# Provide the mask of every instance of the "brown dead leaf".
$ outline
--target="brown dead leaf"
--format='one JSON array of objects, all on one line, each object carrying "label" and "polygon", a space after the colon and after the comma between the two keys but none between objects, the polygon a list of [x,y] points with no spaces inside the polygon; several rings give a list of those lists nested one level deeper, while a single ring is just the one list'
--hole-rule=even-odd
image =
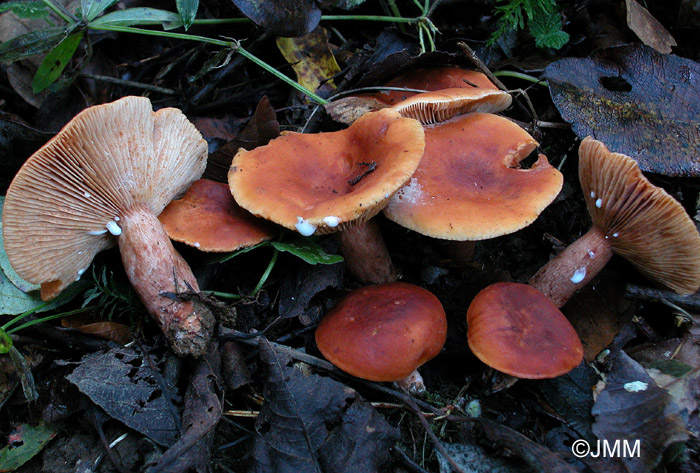
[{"label": "brown dead leaf", "polygon": [[125,344],[129,342],[133,339],[128,326],[107,320],[97,320],[85,314],[65,317],[61,319],[62,327],[71,328],[85,334],[91,335],[121,344]]},{"label": "brown dead leaf", "polygon": [[330,49],[326,29],[318,27],[310,33],[303,36],[293,38],[277,37],[277,43],[278,47],[285,58],[295,71],[298,82],[309,90],[318,93],[323,96],[327,96],[337,88],[331,79],[339,73],[340,69]]},{"label": "brown dead leaf", "polygon": [[372,97],[364,96],[351,96],[336,100],[325,105],[326,112],[330,115],[333,120],[344,124],[349,125],[366,113],[389,107]]},{"label": "brown dead leaf", "polygon": [[626,0],[627,16],[627,23],[630,28],[639,38],[644,44],[653,48],[663,54],[668,54],[672,52],[672,47],[677,45],[677,43],[670,33],[664,28],[662,24],[651,15],[647,9],[642,6],[635,0]]}]

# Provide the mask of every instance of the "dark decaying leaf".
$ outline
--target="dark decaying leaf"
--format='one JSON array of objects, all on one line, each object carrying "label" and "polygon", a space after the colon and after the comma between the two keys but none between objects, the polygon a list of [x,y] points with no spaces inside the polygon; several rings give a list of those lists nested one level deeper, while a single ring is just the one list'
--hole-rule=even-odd
[{"label": "dark decaying leaf", "polygon": [[251,382],[250,374],[246,364],[245,359],[238,344],[233,341],[226,341],[221,345],[222,377],[227,389],[233,391]]},{"label": "dark decaying leaf", "polygon": [[95,403],[106,411],[109,415],[160,444],[167,446],[174,443],[179,433],[174,419],[168,406],[169,400],[162,392],[152,374],[148,363],[134,351],[128,348],[118,347],[103,353],[89,354],[82,358],[80,365],[66,378]]},{"label": "dark decaying leaf", "polygon": [[327,112],[333,120],[344,124],[349,125],[366,113],[389,107],[372,97],[363,97],[349,96],[330,102],[324,106]]},{"label": "dark decaying leaf", "polygon": [[398,435],[384,420],[375,413],[372,406],[361,400],[353,390],[332,379],[313,374],[305,376],[301,370],[288,365],[291,360],[287,356],[275,352],[267,340],[261,338],[259,345],[261,359],[265,364],[268,375],[264,390],[265,401],[256,422],[256,434],[251,472],[280,473],[365,472],[369,473],[378,472],[388,459],[387,449],[395,442]]},{"label": "dark decaying leaf", "polygon": [[342,265],[332,265],[310,266],[303,265],[300,269],[296,277],[290,276],[283,281],[280,291],[279,312],[280,317],[285,318],[290,318],[299,316],[307,309],[312,298],[320,292],[330,287],[338,288],[342,287],[344,271]]},{"label": "dark decaying leaf", "polygon": [[245,15],[257,25],[275,36],[285,36],[292,37],[301,36],[310,32],[318,25],[321,17],[321,10],[314,0],[233,0],[233,2],[241,11]]},{"label": "dark decaying leaf", "polygon": [[325,472],[344,473],[364,472],[369,473],[379,472],[382,466],[387,465],[390,461],[389,449],[399,438],[399,432],[385,421],[369,403],[358,396],[343,415],[340,425],[333,429],[320,451],[319,460]]},{"label": "dark decaying leaf", "polygon": [[[452,460],[467,473],[524,473],[530,471],[518,466],[515,466],[504,459],[492,456],[481,447],[475,444],[456,444],[444,443],[443,445],[446,451]],[[440,469],[440,473],[451,473],[454,471],[447,459],[442,453],[436,450],[437,457]]]},{"label": "dark decaying leaf", "polygon": [[276,138],[280,133],[280,127],[276,117],[276,113],[267,96],[263,96],[256,108],[255,112],[246,126],[237,138],[227,143],[217,151],[210,155],[205,173],[209,177],[223,182],[227,182],[228,171],[233,158],[240,148],[250,150],[260,146],[266,145],[270,140]]},{"label": "dark decaying leaf", "polygon": [[663,55],[646,46],[636,44],[621,46],[600,50],[588,58],[567,58],[552,63],[546,68],[544,76],[548,81],[553,100],[564,120],[572,124],[573,129],[580,138],[590,135],[606,144],[612,151],[625,154],[637,160],[642,170],[672,176],[700,176],[700,122],[697,111],[700,107],[700,63],[673,55]]},{"label": "dark decaying leaf", "polygon": [[8,64],[33,55],[44,53],[52,49],[66,37],[67,33],[67,29],[63,27],[50,27],[34,31],[28,32],[0,44],[0,63],[4,63]]},{"label": "dark decaying leaf", "polygon": [[186,392],[182,419],[183,433],[180,439],[165,452],[157,464],[149,472],[185,473],[193,470],[199,473],[210,472],[209,463],[214,440],[215,428],[222,414],[222,405],[223,393],[221,383],[221,359],[217,343],[211,342],[206,355],[197,360],[190,383]]},{"label": "dark decaying leaf", "polygon": [[593,406],[593,389],[598,379],[591,367],[585,363],[583,363],[565,375],[550,379],[543,380],[539,385],[540,389],[547,401],[567,423],[571,427],[577,431],[581,438],[591,441],[594,437],[591,429],[593,421],[591,410]]},{"label": "dark decaying leaf", "polygon": [[541,473],[575,473],[574,468],[556,455],[546,448],[538,444],[516,431],[492,421],[485,419],[480,419],[479,422],[485,434],[488,441],[496,445],[501,446],[513,451],[529,465],[533,471]]},{"label": "dark decaying leaf", "polygon": [[606,380],[606,388],[599,394],[592,411],[596,419],[592,430],[601,440],[606,439],[610,442],[626,439],[632,443],[640,439],[639,456],[632,456],[613,458],[626,472],[639,473],[651,471],[659,461],[664,451],[670,444],[686,440],[688,435],[685,429],[685,421],[681,418],[679,407],[673,403],[667,391],[657,386],[654,381],[638,363],[633,360],[623,351],[619,351],[611,360],[612,366]]}]

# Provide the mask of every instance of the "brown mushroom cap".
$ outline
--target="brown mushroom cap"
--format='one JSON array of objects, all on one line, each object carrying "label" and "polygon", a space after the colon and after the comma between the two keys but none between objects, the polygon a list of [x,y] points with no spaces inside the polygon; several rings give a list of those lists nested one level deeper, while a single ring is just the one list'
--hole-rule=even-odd
[{"label": "brown mushroom cap", "polygon": [[424,135],[422,126],[415,120],[403,118],[394,110],[386,109],[364,115],[348,128],[342,131],[318,134],[289,133],[251,151],[240,150],[234,158],[229,173],[229,183],[232,194],[238,203],[252,213],[304,234],[328,233],[340,230],[350,224],[364,222],[376,214],[400,186],[407,181],[418,165],[424,149]]},{"label": "brown mushroom cap", "polygon": [[252,246],[275,237],[275,231],[269,222],[255,217],[237,204],[233,198],[227,184],[201,179],[193,183],[182,198],[171,202],[160,214],[159,219],[170,238],[208,252],[224,252]]},{"label": "brown mushroom cap", "polygon": [[420,287],[404,283],[389,283],[357,289],[345,296],[322,320],[317,329],[315,336],[318,348],[327,359],[344,371],[361,378],[376,381],[397,381],[406,377],[423,364],[437,355],[445,344],[447,325],[445,313],[439,300],[430,292]]},{"label": "brown mushroom cap", "polygon": [[[416,69],[400,75],[386,83],[386,87],[399,87],[418,90],[433,91],[445,89],[462,88],[467,89],[477,87],[487,89],[498,89],[483,73],[472,70],[467,70],[451,66],[446,67],[424,68]],[[413,92],[386,90],[372,95],[379,100],[389,105],[393,105],[417,94]]]},{"label": "brown mushroom cap", "polygon": [[625,257],[643,274],[677,292],[687,294],[697,291],[700,286],[700,237],[695,226],[681,205],[664,190],[651,184],[642,173],[634,160],[622,154],[610,152],[603,143],[588,137],[582,141],[579,152],[579,177],[589,212],[595,226],[601,229],[615,253]]},{"label": "brown mushroom cap", "polygon": [[506,92],[496,89],[478,88],[472,87],[470,88],[459,88],[445,89],[417,94],[393,106],[402,116],[416,119],[424,125],[428,125],[445,121],[455,116],[470,112],[497,113],[509,107],[512,102],[512,97]]},{"label": "brown mushroom cap", "polygon": [[514,232],[530,224],[556,196],[561,188],[563,180],[561,173],[548,164],[543,154],[530,169],[520,169],[517,164],[537,146],[536,141],[522,129],[505,118],[489,114],[474,113],[455,118],[438,126],[426,127],[426,151],[418,168],[408,183],[396,193],[383,212],[389,219],[407,228],[432,237],[453,240],[481,240]]},{"label": "brown mushroom cap", "polygon": [[88,108],[74,118],[51,140],[27,160],[9,187],[2,216],[5,247],[10,262],[19,275],[28,281],[42,285],[42,298],[50,299],[82,275],[98,252],[114,245],[117,241],[107,229],[116,225],[124,210],[137,204],[147,206],[156,216],[172,200],[202,174],[206,162],[207,146],[200,134],[178,109],[166,108],[153,113],[150,100],[140,97],[126,97],[115,102]]},{"label": "brown mushroom cap", "polygon": [[467,315],[468,329],[468,342],[472,351],[482,362],[500,371],[516,377],[532,379],[550,378],[566,374],[581,363],[583,355],[583,348],[580,340],[574,329],[566,318],[548,298],[529,285],[516,283],[498,283],[487,287],[477,294],[468,309]]}]

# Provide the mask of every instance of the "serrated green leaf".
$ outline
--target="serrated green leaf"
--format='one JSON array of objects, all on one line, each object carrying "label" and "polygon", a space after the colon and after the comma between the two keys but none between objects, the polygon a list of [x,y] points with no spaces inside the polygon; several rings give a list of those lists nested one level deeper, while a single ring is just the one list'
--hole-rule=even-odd
[{"label": "serrated green leaf", "polygon": [[143,7],[145,8],[132,8],[118,11],[107,14],[90,23],[94,25],[124,26],[145,25],[161,25],[166,29],[171,29],[182,25],[182,21],[179,15],[173,12],[163,10]]},{"label": "serrated green leaf", "polygon": [[50,50],[60,43],[66,35],[68,31],[66,27],[51,27],[26,33],[0,44],[0,63],[8,64],[33,55],[44,53]]},{"label": "serrated green leaf", "polygon": [[0,13],[12,10],[11,11],[20,18],[35,19],[40,19],[48,17],[49,12],[44,2],[40,1],[12,1],[0,5]]},{"label": "serrated green leaf", "polygon": [[81,0],[81,8],[82,18],[88,21],[91,21],[108,8],[115,4],[119,0]]},{"label": "serrated green leaf", "polygon": [[196,17],[197,12],[199,3],[199,0],[176,0],[177,10],[184,25],[185,30],[189,29]]},{"label": "serrated green leaf", "polygon": [[344,261],[342,257],[338,255],[331,255],[325,252],[321,246],[311,240],[306,239],[290,242],[272,242],[271,245],[278,250],[282,252],[288,252],[298,257],[308,263],[313,265],[318,264],[333,264]]},{"label": "serrated green leaf", "polygon": [[51,85],[58,79],[75,52],[82,38],[82,32],[70,35],[65,39],[54,49],[48,53],[37,70],[34,76],[32,86],[34,93],[39,93],[47,88]]},{"label": "serrated green leaf", "polygon": [[534,37],[537,47],[542,48],[548,48],[559,49],[565,45],[569,40],[569,36],[567,32],[562,31],[562,24],[560,12],[548,12],[546,13],[539,13],[534,16],[529,23],[529,28],[530,34]]},{"label": "serrated green leaf", "polygon": [[46,444],[56,435],[57,431],[56,427],[50,424],[41,424],[34,426],[27,424],[21,424],[10,433],[11,437],[18,440],[18,446],[13,445],[9,445],[0,450],[0,471],[14,471],[32,458],[43,449]]}]

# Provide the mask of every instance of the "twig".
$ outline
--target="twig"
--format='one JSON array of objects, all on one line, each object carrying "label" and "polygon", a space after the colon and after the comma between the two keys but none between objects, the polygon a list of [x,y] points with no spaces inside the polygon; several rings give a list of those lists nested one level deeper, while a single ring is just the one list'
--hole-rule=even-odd
[{"label": "twig", "polygon": [[138,88],[167,95],[178,95],[178,92],[173,89],[165,88],[143,83],[106,76],[98,75],[83,72],[79,72],[79,76],[89,79],[116,84],[124,86]]},{"label": "twig", "polygon": [[458,42],[457,44],[463,52],[474,64],[480,71],[488,77],[490,81],[494,83],[500,90],[505,91],[509,90],[505,86],[489,69],[478,57],[474,51],[464,42]]},{"label": "twig", "polygon": [[625,297],[631,299],[637,299],[656,302],[670,302],[677,305],[691,310],[700,312],[700,298],[697,293],[686,295],[680,295],[674,292],[667,290],[641,287],[629,283],[626,287]]},{"label": "twig", "polygon": [[405,452],[399,446],[394,446],[393,450],[399,458],[404,464],[407,467],[412,471],[416,473],[430,473],[418,464]]}]

